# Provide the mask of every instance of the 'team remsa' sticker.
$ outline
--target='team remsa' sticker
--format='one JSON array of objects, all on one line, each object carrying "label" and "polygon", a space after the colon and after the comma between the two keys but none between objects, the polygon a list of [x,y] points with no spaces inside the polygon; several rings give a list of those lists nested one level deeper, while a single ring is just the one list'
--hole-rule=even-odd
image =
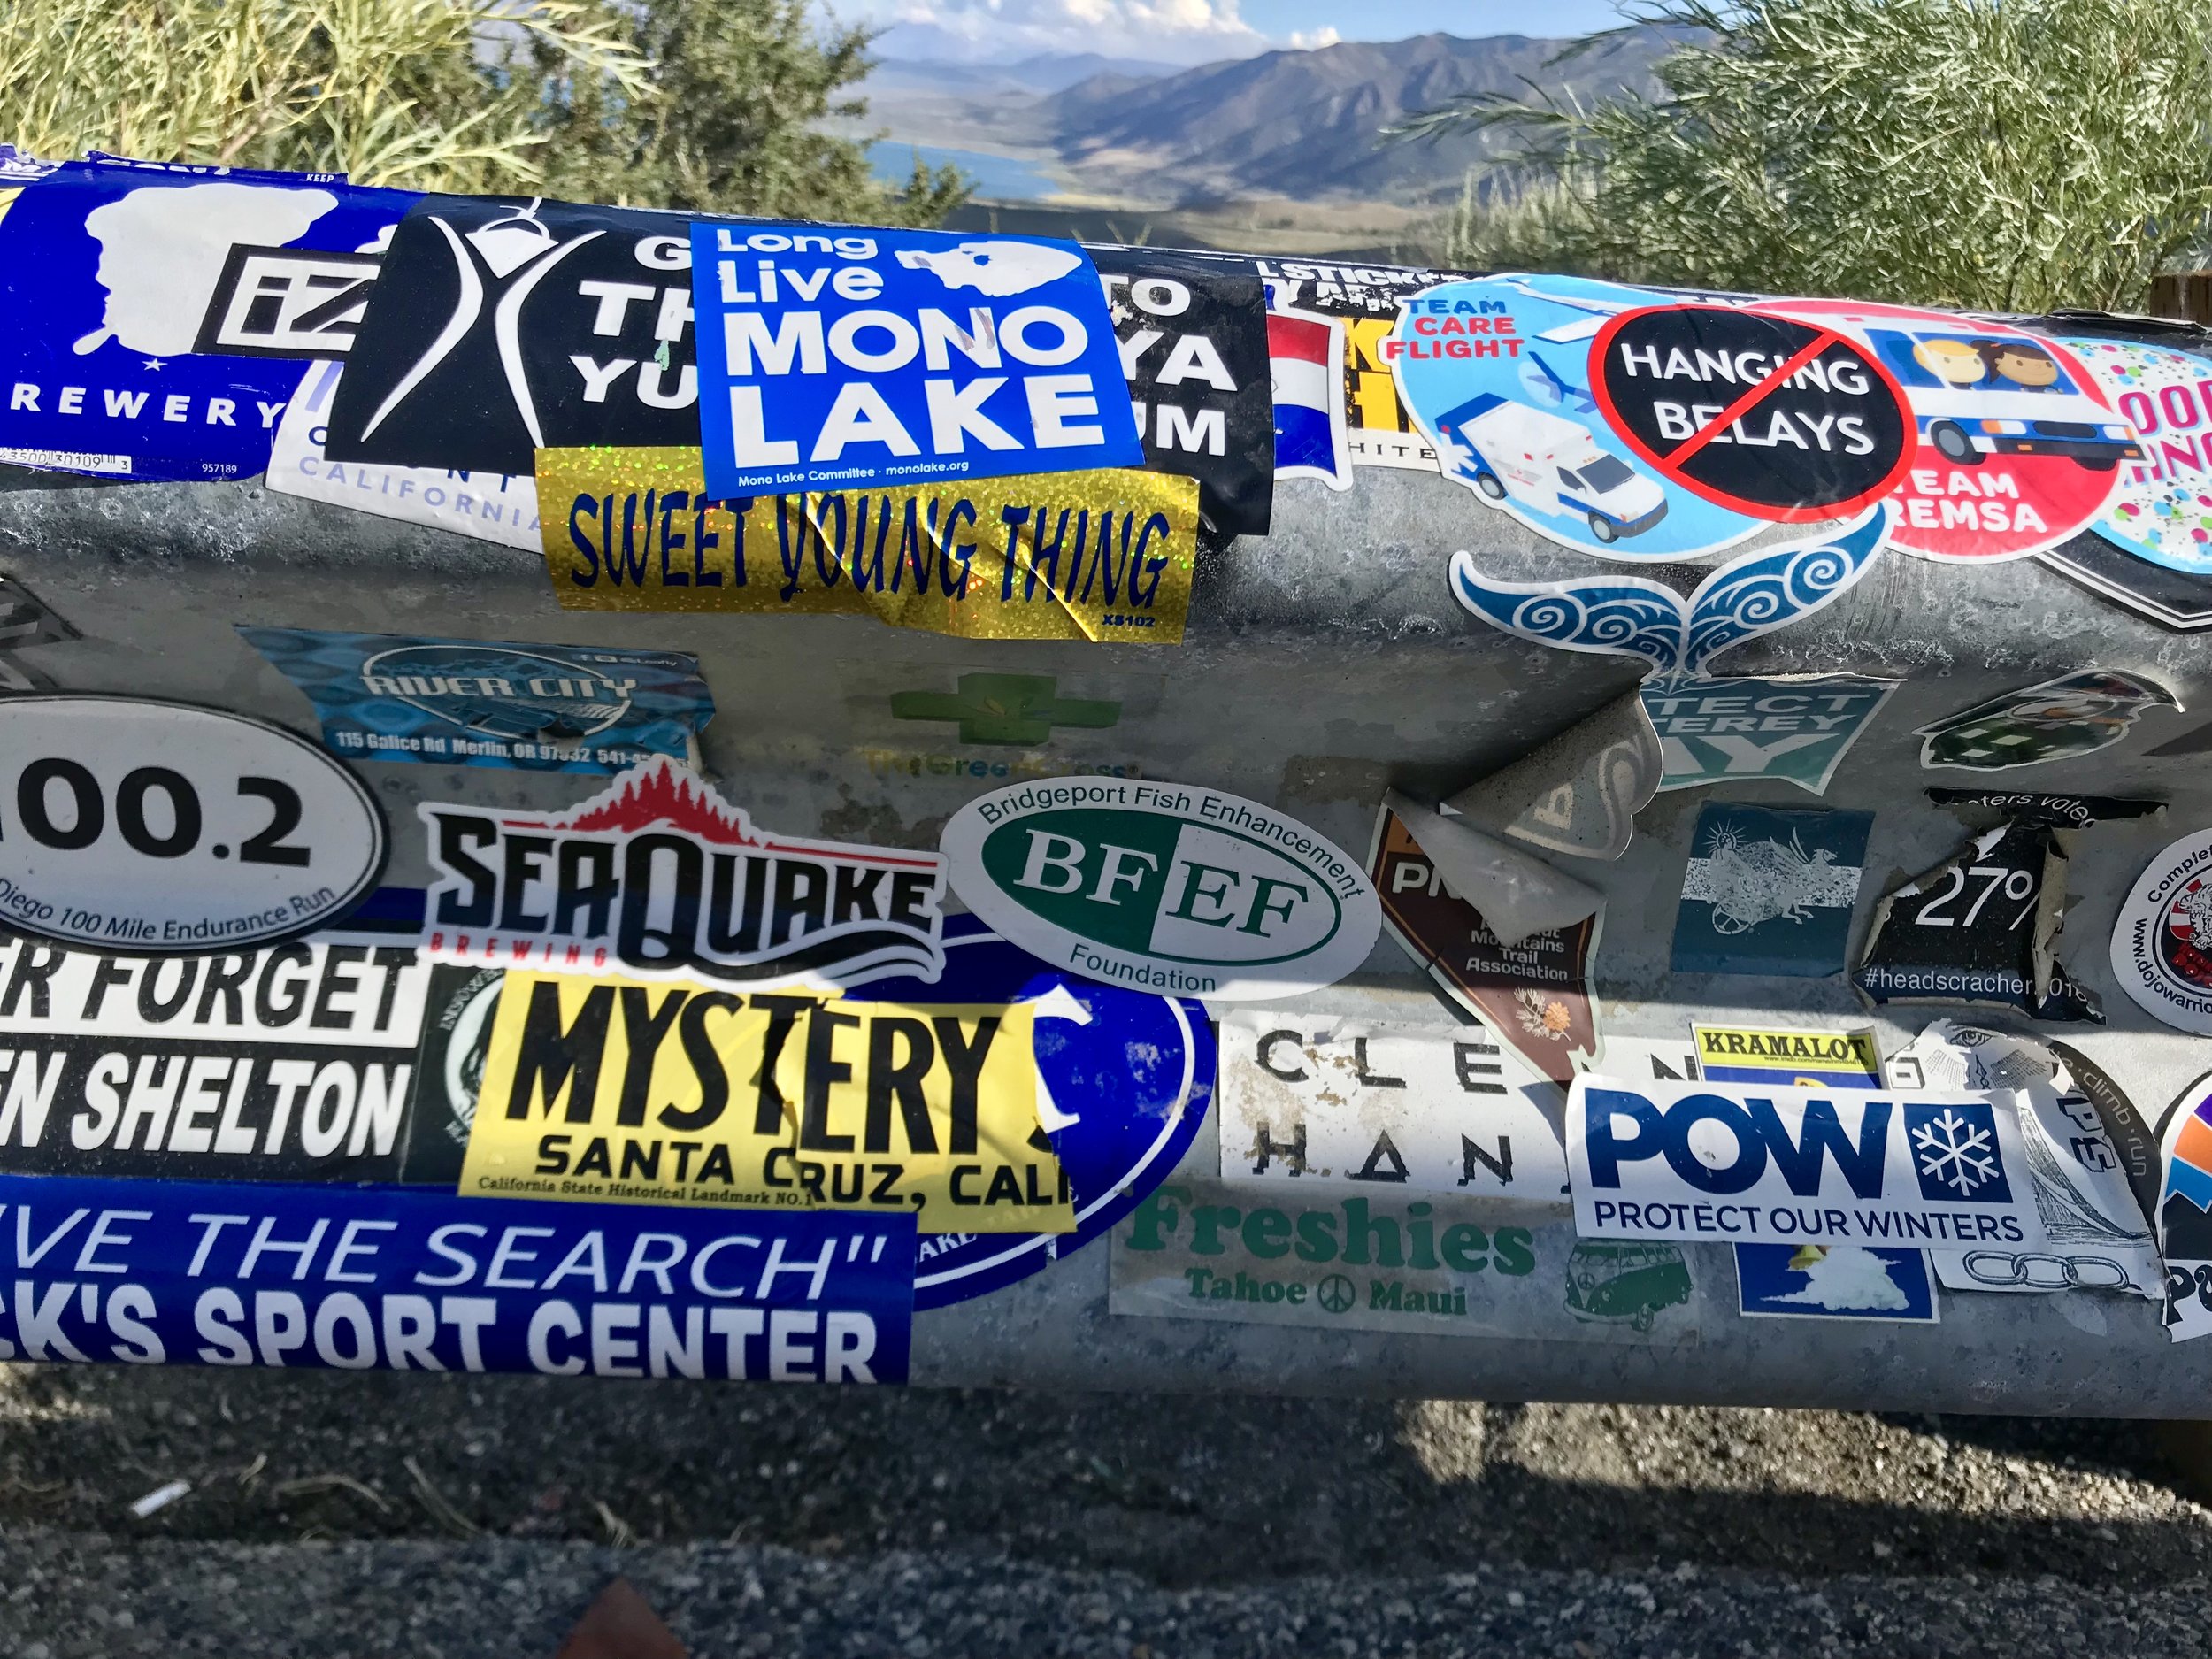
[{"label": "'team remsa' sticker", "polygon": [[810,225],[700,225],[693,227],[694,303],[698,322],[702,432],[709,490],[720,496],[1144,465],[1144,458],[1102,287],[1087,256],[1075,244],[1022,237],[970,238],[929,231],[828,232]]},{"label": "'team remsa' sticker", "polygon": [[1858,1090],[1799,1090],[1724,1083],[1626,1083],[1586,1076],[1574,1083],[1568,1107],[1568,1164],[1579,1233],[1626,1240],[1711,1240],[1740,1242],[1911,1245],[2040,1242],[2045,1236],[2019,1135],[2016,1096],[2008,1093],[1924,1098]]}]

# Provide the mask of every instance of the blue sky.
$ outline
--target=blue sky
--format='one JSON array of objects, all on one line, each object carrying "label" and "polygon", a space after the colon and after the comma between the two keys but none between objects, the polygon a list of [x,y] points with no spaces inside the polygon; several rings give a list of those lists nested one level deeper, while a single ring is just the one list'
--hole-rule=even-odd
[{"label": "blue sky", "polygon": [[1553,0],[1540,8],[1497,0],[816,0],[841,19],[892,28],[879,50],[890,58],[925,56],[983,60],[1019,58],[1037,52],[1095,52],[1186,64],[1248,55],[1280,47],[1324,45],[1336,40],[1389,40],[1439,30],[1471,36],[1519,32],[1567,36],[1617,21],[1612,0]]}]

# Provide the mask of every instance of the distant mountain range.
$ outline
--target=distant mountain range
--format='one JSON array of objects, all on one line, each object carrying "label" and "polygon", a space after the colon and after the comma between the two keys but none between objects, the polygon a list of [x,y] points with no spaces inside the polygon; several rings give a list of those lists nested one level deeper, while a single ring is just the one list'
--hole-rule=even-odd
[{"label": "distant mountain range", "polygon": [[1027,159],[1074,180],[1082,196],[1170,205],[1273,197],[1302,201],[1361,199],[1431,207],[1457,196],[1468,165],[1497,152],[1499,140],[1470,136],[1414,143],[1387,143],[1379,133],[1409,114],[1478,91],[1529,96],[1531,83],[1556,97],[1596,102],[1625,88],[1645,88],[1672,41],[1658,30],[1632,30],[1561,64],[1554,61],[1566,42],[1511,35],[1470,40],[1438,33],[1382,44],[1345,42],[1313,50],[1279,51],[1180,71],[1097,58],[1040,58],[1009,65],[903,63],[882,65],[859,89],[871,100],[870,121],[901,140]]}]

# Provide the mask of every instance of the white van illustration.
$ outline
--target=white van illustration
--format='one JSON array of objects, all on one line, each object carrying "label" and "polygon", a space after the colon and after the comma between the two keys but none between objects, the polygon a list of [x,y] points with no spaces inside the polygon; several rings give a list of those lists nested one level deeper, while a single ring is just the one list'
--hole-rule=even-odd
[{"label": "white van illustration", "polygon": [[1973,466],[1993,454],[2062,456],[2092,471],[2108,471],[2124,460],[2139,459],[2142,452],[2132,430],[2120,417],[2079,388],[2050,350],[2026,336],[1981,334],[1966,326],[1945,329],[1876,326],[1849,318],[1843,326],[1871,346],[1906,389],[1923,438],[1955,465]]},{"label": "white van illustration", "polygon": [[1588,430],[1573,421],[1486,393],[1441,415],[1435,424],[1439,449],[1450,471],[1494,503],[1508,500],[1551,517],[1582,517],[1599,542],[1609,543],[1643,533],[1664,518],[1667,509],[1663,488],[1598,445]]}]

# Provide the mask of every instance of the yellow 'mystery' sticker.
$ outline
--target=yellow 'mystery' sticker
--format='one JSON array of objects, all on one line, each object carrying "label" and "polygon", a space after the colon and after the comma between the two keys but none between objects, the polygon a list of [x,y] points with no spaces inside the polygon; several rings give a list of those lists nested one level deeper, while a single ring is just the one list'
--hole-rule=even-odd
[{"label": "yellow 'mystery' sticker", "polygon": [[1075,1227],[1070,1189],[1039,1123],[1031,1005],[917,1005],[510,971],[494,1022],[458,1189],[464,1194],[592,1201],[911,1210],[922,1233],[1068,1232]]},{"label": "yellow 'mystery' sticker", "polygon": [[1189,477],[1121,469],[937,482],[926,485],[718,500],[704,495],[700,451],[687,448],[557,448],[536,451],[536,476],[543,547],[555,590],[564,608],[748,613],[853,614],[956,636],[1179,644],[1186,624],[1195,552],[1198,485]]}]

